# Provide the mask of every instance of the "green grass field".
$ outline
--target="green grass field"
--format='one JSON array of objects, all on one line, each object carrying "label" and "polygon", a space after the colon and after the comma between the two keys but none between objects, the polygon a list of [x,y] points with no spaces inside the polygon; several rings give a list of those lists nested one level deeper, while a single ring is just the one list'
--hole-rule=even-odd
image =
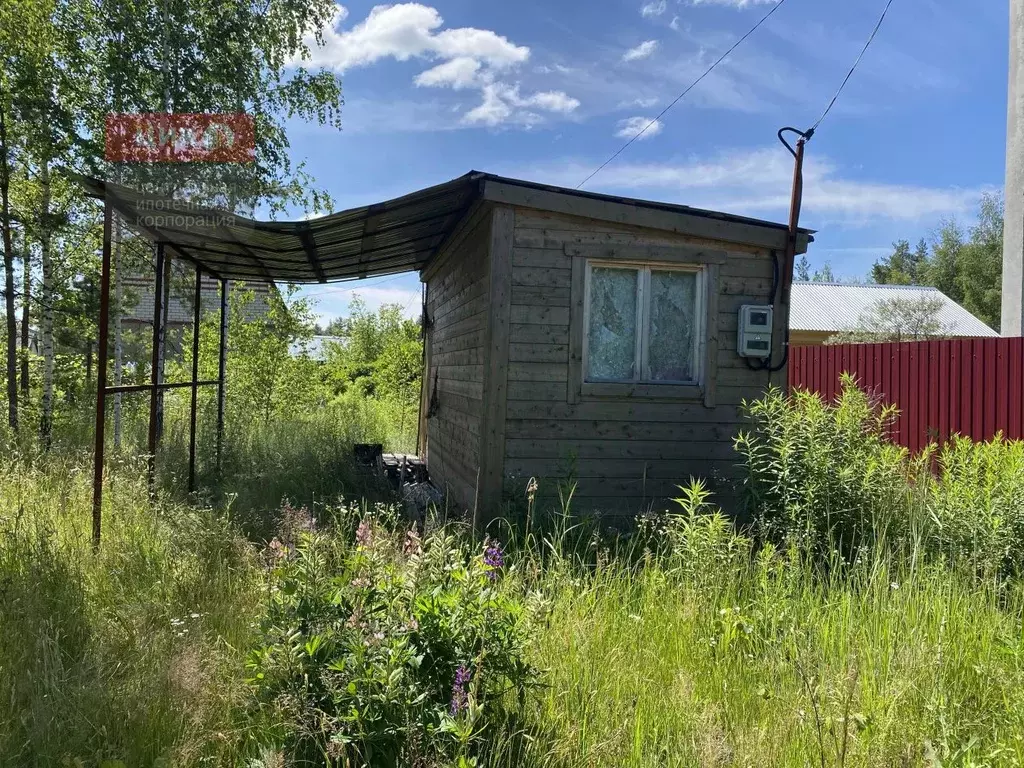
[{"label": "green grass field", "polygon": [[[484,724],[473,754],[421,755],[414,764],[569,766],[1007,766],[1024,764],[1024,651],[1021,621],[1024,604],[1015,578],[981,575],[925,555],[925,547],[866,550],[853,565],[811,556],[808,546],[765,543],[738,535],[723,518],[680,510],[628,539],[594,540],[563,524],[507,545],[502,593],[544,603],[543,617],[531,626],[524,652],[538,676],[523,699],[506,704],[507,717]],[[0,766],[296,766],[280,723],[256,709],[246,661],[279,588],[265,543],[280,527],[281,498],[312,505],[322,542],[335,542],[342,564],[357,556],[350,527],[329,524],[341,493],[355,500],[365,491],[347,468],[347,437],[316,423],[281,424],[238,447],[230,465],[241,482],[237,496],[215,493],[213,506],[189,504],[167,492],[151,507],[139,459],[115,459],[109,474],[103,545],[94,553],[89,542],[91,465],[87,452],[8,457],[0,471]],[[332,764],[359,765],[345,755]],[[705,511],[698,498],[689,511]]]}]

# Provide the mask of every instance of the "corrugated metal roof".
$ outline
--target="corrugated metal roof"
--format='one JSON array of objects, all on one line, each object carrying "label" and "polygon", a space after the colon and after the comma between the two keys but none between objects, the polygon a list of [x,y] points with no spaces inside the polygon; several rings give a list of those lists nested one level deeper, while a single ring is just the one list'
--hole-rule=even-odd
[{"label": "corrugated metal roof", "polygon": [[292,343],[289,348],[289,352],[292,357],[300,357],[304,356],[316,361],[327,361],[331,346],[346,347],[349,340],[345,337],[326,335],[315,335],[308,339]]},{"label": "corrugated metal roof", "polygon": [[483,193],[485,183],[492,182],[703,217],[785,231],[782,224],[672,204],[624,198],[544,185],[473,171],[460,178],[395,199],[301,222],[257,221],[216,209],[199,207],[168,197],[154,195],[89,177],[77,177],[90,195],[106,200],[125,217],[127,224],[152,240],[165,243],[172,253],[197,265],[218,278],[309,283],[383,275],[422,269]]},{"label": "corrugated metal roof", "polygon": [[999,335],[964,308],[937,289],[929,287],[883,285],[869,285],[805,282],[793,282],[791,295],[790,329],[804,331],[831,331],[835,332],[855,330],[861,324],[861,319],[881,302],[890,299],[916,301],[926,298],[940,298],[943,303],[937,319],[944,329],[943,336],[958,337],[991,337]]}]

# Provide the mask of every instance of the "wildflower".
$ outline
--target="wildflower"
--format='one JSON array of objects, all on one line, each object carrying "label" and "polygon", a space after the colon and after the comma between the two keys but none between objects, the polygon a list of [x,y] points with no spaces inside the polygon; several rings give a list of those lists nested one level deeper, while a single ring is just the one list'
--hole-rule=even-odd
[{"label": "wildflower", "polygon": [[403,546],[403,554],[407,556],[420,554],[421,548],[420,539],[413,527],[406,534]]},{"label": "wildflower", "polygon": [[287,547],[275,536],[268,545],[269,554],[272,559],[280,559],[287,556]]},{"label": "wildflower", "polygon": [[452,694],[450,706],[450,712],[452,716],[456,716],[466,709],[468,702],[467,686],[470,680],[470,674],[468,669],[463,663],[457,669],[452,689]]},{"label": "wildflower", "polygon": [[410,632],[416,632],[419,628],[418,622],[415,618],[411,618],[407,623],[407,630]]},{"label": "wildflower", "polygon": [[533,505],[538,489],[538,483],[535,477],[531,477],[526,488],[526,493],[529,504]]},{"label": "wildflower", "polygon": [[372,540],[372,531],[369,522],[364,519],[360,523],[357,529],[355,537],[356,544],[360,548],[365,548],[369,546]]},{"label": "wildflower", "polygon": [[496,578],[500,569],[504,566],[504,557],[500,542],[492,541],[486,548],[484,553],[483,560],[484,564],[489,567],[488,576],[492,580]]}]

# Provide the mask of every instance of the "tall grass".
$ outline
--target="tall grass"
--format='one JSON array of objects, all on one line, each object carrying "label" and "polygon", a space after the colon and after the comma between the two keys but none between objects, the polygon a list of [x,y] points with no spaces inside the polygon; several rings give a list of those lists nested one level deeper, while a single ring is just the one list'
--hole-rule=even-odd
[{"label": "tall grass", "polygon": [[548,687],[537,705],[533,763],[544,765],[627,766],[763,766],[1021,765],[1023,758],[1021,735],[1024,724],[1020,630],[1021,600],[990,583],[980,583],[940,567],[889,563],[880,557],[861,563],[843,575],[823,576],[800,550],[779,551],[766,547],[698,571],[672,559],[653,558],[638,569],[612,557],[593,570],[559,569],[546,575],[543,589],[555,599],[549,629],[540,638],[536,656],[547,670]]},{"label": "tall grass", "polygon": [[[1007,766],[1024,764],[1024,603],[1016,569],[1021,501],[1021,446],[957,444],[911,473],[906,455],[895,453],[892,466],[877,463],[890,450],[851,416],[802,399],[753,424],[750,485],[762,491],[763,524],[745,536],[719,514],[698,485],[687,486],[669,513],[643,521],[636,533],[614,539],[583,533],[570,499],[560,510],[530,509],[531,531],[502,533],[508,551],[501,589],[548,606],[527,645],[523,661],[540,670],[540,686],[508,706],[509,717],[489,725],[478,766]],[[143,460],[127,445],[108,468],[103,544],[97,552],[90,546],[91,456],[79,446],[10,454],[0,462],[0,752],[0,765],[143,766],[284,766],[289,756],[271,746],[290,724],[252,718],[255,691],[243,661],[258,646],[281,591],[265,543],[279,531],[281,501],[310,505],[324,539],[343,560],[353,553],[351,526],[328,525],[337,499],[377,493],[349,463],[350,443],[368,433],[357,412],[323,412],[230,431],[222,476],[201,464],[206,495],[188,501],[180,489],[186,443],[172,404],[161,465],[161,491],[154,505],[148,499]],[[465,531],[448,527],[436,535],[464,537]],[[801,420],[799,409],[826,409]]]},{"label": "tall grass", "polygon": [[259,570],[254,566],[252,551],[224,520],[207,511],[169,504],[149,507],[145,481],[126,471],[111,479],[105,518],[103,546],[95,553],[90,544],[91,475],[79,459],[54,456],[46,464],[7,460],[0,467],[0,625],[5,629],[0,644],[0,750],[3,765],[94,765],[117,759],[127,765],[196,764],[204,756],[217,761],[232,750],[233,712],[243,689],[240,652],[246,647],[259,602]]}]

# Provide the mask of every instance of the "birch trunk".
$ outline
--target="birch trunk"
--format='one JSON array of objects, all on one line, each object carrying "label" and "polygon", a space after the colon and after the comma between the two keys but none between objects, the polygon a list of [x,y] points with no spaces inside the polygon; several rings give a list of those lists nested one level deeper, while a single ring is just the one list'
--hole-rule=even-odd
[{"label": "birch trunk", "polygon": [[54,369],[53,308],[54,296],[52,254],[52,233],[50,227],[50,213],[51,193],[49,175],[49,160],[42,164],[40,176],[42,191],[42,200],[41,209],[43,226],[40,234],[42,278],[40,297],[41,315],[40,331],[43,360],[40,432],[44,446],[50,447],[52,428]]},{"label": "birch trunk", "polygon": [[17,349],[16,316],[14,302],[14,263],[9,192],[10,184],[10,149],[8,142],[6,115],[0,99],[0,227],[2,234],[4,254],[6,329],[6,352],[8,415],[10,427],[17,433],[18,427]]},{"label": "birch trunk", "polygon": [[21,255],[23,272],[22,311],[20,334],[21,338],[21,392],[24,404],[29,401],[30,383],[29,379],[30,313],[31,289],[31,253],[27,239],[23,233]]},{"label": "birch trunk", "polygon": [[[113,220],[113,244],[114,298],[114,310],[113,314],[114,336],[113,386],[121,386],[123,365],[122,321],[123,311],[122,248],[122,225],[120,216],[115,213]],[[120,392],[114,394],[112,419],[113,425],[113,441],[115,452],[121,448],[122,430],[122,396]]]}]

